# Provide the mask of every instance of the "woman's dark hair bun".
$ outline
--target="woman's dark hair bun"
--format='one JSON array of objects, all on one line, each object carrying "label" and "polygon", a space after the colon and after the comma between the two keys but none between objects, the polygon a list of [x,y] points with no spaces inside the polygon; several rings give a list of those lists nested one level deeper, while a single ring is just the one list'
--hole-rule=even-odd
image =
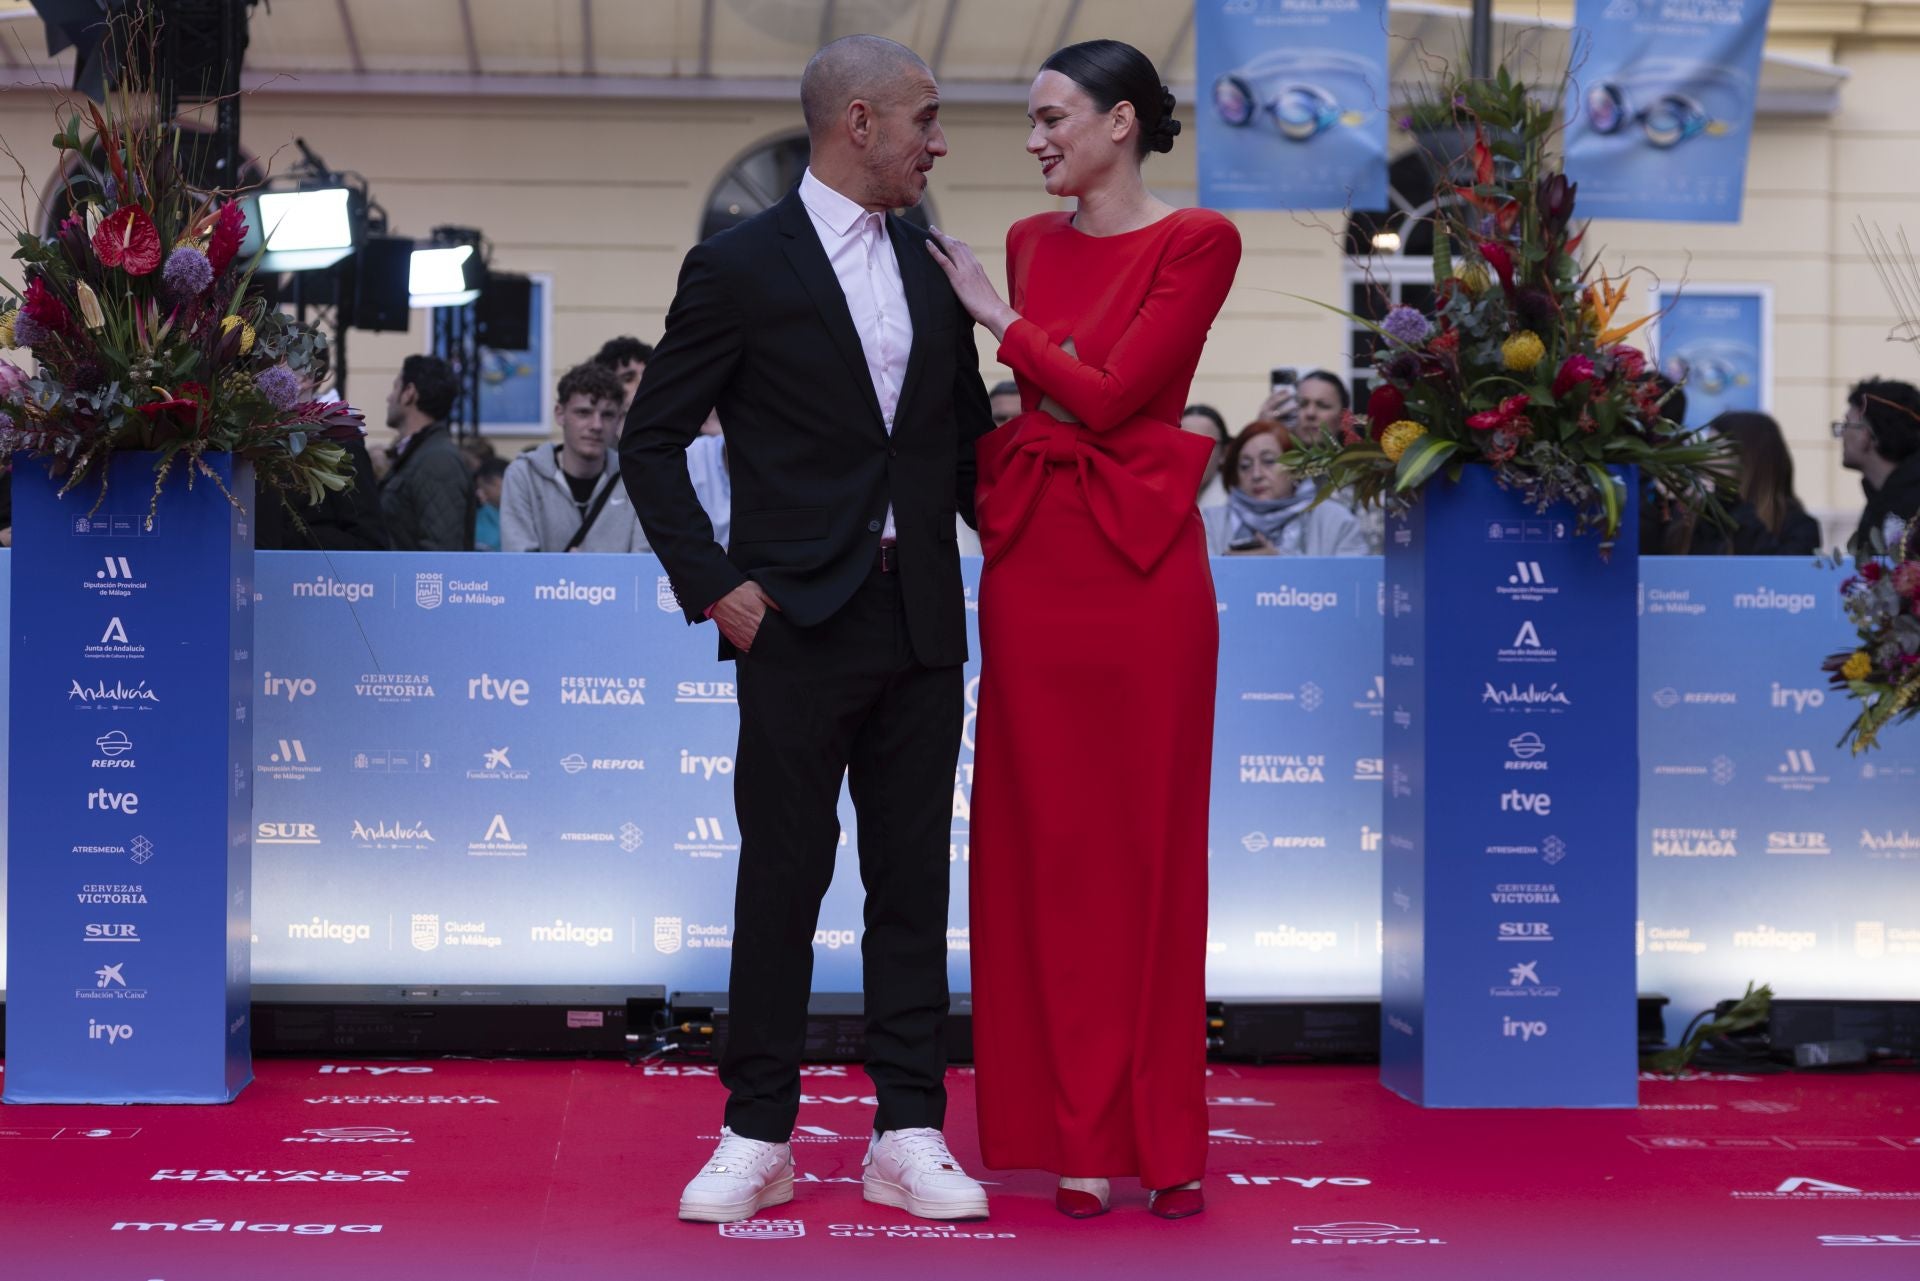
[{"label": "woman's dark hair bun", "polygon": [[1182,132],[1182,122],[1175,117],[1176,99],[1171,89],[1163,85],[1161,89],[1161,116],[1147,135],[1148,147],[1152,152],[1164,154],[1172,150],[1175,138]]},{"label": "woman's dark hair bun", "polygon": [[1147,56],[1131,45],[1111,40],[1095,40],[1067,46],[1057,51],[1044,62],[1041,69],[1061,72],[1087,92],[1100,112],[1109,111],[1120,101],[1133,103],[1137,122],[1136,139],[1140,155],[1169,152],[1182,125],[1173,115],[1176,100]]}]

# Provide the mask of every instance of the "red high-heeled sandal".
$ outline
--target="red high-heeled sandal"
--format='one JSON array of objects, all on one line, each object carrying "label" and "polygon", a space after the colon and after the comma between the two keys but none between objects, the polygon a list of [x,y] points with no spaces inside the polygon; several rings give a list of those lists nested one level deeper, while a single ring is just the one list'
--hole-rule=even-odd
[{"label": "red high-heeled sandal", "polygon": [[1084,1190],[1057,1187],[1055,1199],[1056,1209],[1071,1218],[1082,1219],[1097,1217],[1110,1209],[1109,1201]]},{"label": "red high-heeled sandal", "polygon": [[1149,1191],[1148,1212],[1164,1219],[1179,1219],[1198,1214],[1205,1209],[1204,1196],[1199,1183],[1188,1186]]}]

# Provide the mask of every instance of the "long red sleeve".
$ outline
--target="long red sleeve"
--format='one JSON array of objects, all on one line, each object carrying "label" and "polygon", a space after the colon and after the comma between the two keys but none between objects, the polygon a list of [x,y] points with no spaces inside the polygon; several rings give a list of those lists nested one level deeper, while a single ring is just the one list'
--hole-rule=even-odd
[{"label": "long red sleeve", "polygon": [[[1224,219],[1209,218],[1179,229],[1140,309],[1100,365],[1090,364],[1063,350],[1042,327],[1022,318],[1009,327],[998,350],[998,359],[1034,384],[1093,431],[1106,431],[1136,415],[1152,396],[1197,359],[1211,323],[1231,286],[1242,250],[1237,228]],[[1009,272],[1018,248],[1009,237]]]}]

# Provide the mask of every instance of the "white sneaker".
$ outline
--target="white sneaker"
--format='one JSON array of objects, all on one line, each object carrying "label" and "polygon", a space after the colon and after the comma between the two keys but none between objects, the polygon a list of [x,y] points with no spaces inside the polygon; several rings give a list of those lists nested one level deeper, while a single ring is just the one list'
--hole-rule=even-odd
[{"label": "white sneaker", "polygon": [[953,1158],[940,1131],[928,1127],[890,1131],[873,1139],[863,1163],[865,1170],[863,1182],[865,1201],[902,1209],[918,1217],[936,1220],[984,1219],[988,1216],[988,1201],[982,1185],[968,1176]]},{"label": "white sneaker", "polygon": [[686,1185],[678,1208],[681,1221],[727,1223],[746,1219],[763,1209],[792,1201],[794,1176],[790,1145],[748,1139],[723,1128],[721,1141],[705,1168]]}]

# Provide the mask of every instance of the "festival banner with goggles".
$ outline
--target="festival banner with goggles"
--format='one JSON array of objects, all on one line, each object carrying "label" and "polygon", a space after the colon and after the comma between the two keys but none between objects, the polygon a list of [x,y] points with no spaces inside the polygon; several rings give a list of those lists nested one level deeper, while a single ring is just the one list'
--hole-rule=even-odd
[{"label": "festival banner with goggles", "polygon": [[1575,28],[1588,36],[1584,69],[1568,86],[1565,173],[1580,185],[1582,205],[1599,217],[1658,221],[1739,222],[1759,74],[1770,0],[1576,0]]},{"label": "festival banner with goggles", "polygon": [[1702,427],[1723,411],[1768,411],[1771,397],[1772,290],[1766,285],[1654,286],[1650,300],[1657,319],[1652,344],[1664,374],[1685,385],[1687,404],[1685,427]]},{"label": "festival banner with goggles", "polygon": [[1387,201],[1387,33],[1385,0],[1201,0],[1195,7],[1198,92],[1210,98],[1198,105],[1198,190],[1201,205],[1222,209],[1298,209],[1386,208]]}]

